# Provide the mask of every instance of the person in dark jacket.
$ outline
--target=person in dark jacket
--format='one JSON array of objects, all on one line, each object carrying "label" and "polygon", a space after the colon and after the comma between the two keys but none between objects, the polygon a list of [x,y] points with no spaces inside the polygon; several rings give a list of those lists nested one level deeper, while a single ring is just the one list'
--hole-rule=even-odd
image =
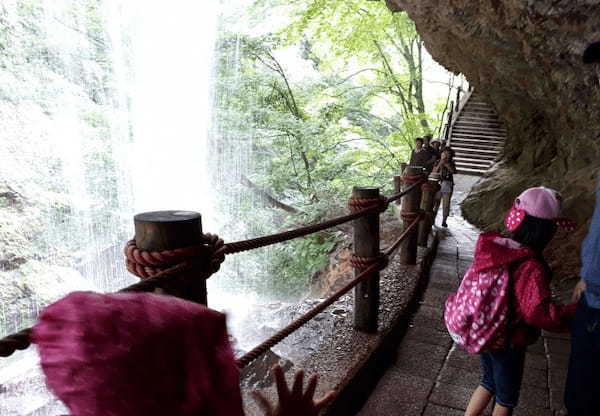
[{"label": "person in dark jacket", "polygon": [[436,157],[436,164],[439,160],[441,155],[440,142],[436,140],[435,140],[431,142],[431,150],[432,154]]},{"label": "person in dark jacket", "polygon": [[434,212],[436,212],[439,208],[440,203],[442,204],[443,212],[442,226],[447,228],[447,219],[449,215],[451,202],[454,186],[454,181],[453,177],[456,172],[456,167],[453,158],[453,152],[450,147],[446,147],[442,153],[439,160],[433,170],[433,172],[440,174],[440,191],[436,194]]},{"label": "person in dark jacket", "polygon": [[424,139],[419,137],[415,139],[415,147],[411,154],[410,165],[414,167],[421,167],[427,171],[427,172],[431,172],[435,161],[435,157],[428,149],[424,144]]}]

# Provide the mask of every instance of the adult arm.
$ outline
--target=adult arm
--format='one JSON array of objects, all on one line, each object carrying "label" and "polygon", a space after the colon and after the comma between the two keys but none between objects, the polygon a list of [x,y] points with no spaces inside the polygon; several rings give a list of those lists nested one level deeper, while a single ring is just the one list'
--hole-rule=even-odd
[{"label": "adult arm", "polygon": [[448,169],[454,174],[456,174],[457,171],[456,166],[454,161],[450,162],[448,162],[447,165]]},{"label": "adult arm", "polygon": [[581,258],[582,264],[581,275],[586,284],[586,292],[590,292],[594,299],[600,299],[600,223],[600,188],[596,190],[596,202],[593,215],[587,235],[582,243]]},{"label": "adult arm", "polygon": [[527,324],[541,329],[553,332],[568,332],[568,321],[573,317],[576,305],[560,305],[552,301],[551,292],[545,270],[545,266],[538,259],[532,259],[520,264],[513,275],[514,290],[518,311]]}]

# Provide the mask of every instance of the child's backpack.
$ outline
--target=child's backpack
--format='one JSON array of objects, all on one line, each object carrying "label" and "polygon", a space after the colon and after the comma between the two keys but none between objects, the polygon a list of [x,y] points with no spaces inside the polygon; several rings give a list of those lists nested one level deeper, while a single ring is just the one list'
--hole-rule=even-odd
[{"label": "child's backpack", "polygon": [[510,264],[504,264],[500,266],[477,271],[472,264],[467,270],[457,291],[449,296],[446,302],[444,316],[446,326],[454,342],[463,347],[470,353],[476,353],[503,348],[507,344],[509,321],[512,315],[510,311],[510,273],[513,268]]}]

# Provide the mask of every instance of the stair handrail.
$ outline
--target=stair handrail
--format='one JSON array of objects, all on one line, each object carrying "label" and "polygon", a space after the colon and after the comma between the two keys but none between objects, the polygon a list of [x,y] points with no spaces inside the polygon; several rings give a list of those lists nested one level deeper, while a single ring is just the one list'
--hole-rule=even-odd
[{"label": "stair handrail", "polygon": [[455,111],[450,111],[448,115],[447,129],[445,139],[446,145],[448,148],[451,144],[452,132],[454,125],[458,119],[464,108],[467,103],[475,90],[471,85],[462,97],[461,96],[462,87],[457,88],[456,106],[451,109]]}]

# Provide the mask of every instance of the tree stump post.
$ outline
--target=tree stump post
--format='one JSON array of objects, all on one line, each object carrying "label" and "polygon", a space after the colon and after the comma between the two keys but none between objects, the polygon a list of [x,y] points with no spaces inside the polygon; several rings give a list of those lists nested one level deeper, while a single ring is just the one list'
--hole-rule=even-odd
[{"label": "tree stump post", "polygon": [[[402,197],[402,203],[400,215],[403,222],[403,229],[407,229],[414,220],[419,215],[421,202],[422,192],[421,187],[415,187],[412,191]],[[400,260],[402,264],[408,264],[412,265],[416,264],[417,256],[417,249],[418,227],[414,227],[409,233],[401,245],[400,254]],[[402,177],[403,183],[403,190],[422,179],[424,175],[422,168],[408,166],[405,170]]]},{"label": "tree stump post", "polygon": [[[156,251],[171,250],[179,248],[203,245],[203,237],[201,217],[200,213],[188,211],[155,211],[142,213],[134,216],[136,246],[141,250]],[[198,277],[198,271],[194,269],[178,273],[175,282],[187,282],[182,285],[169,285],[164,289],[167,294],[206,305],[207,297],[206,280]]]},{"label": "tree stump post", "polygon": [[[380,287],[379,286],[379,271],[376,271],[368,280],[361,283],[355,287],[354,306],[354,328],[360,331],[370,333],[377,332],[378,326],[378,315]],[[380,252],[380,222],[379,213],[373,213],[364,216],[358,219],[354,220],[354,253],[356,257],[371,258],[375,258],[379,256]],[[355,198],[378,198],[380,194],[379,188],[373,187],[354,187],[352,195]],[[355,277],[365,269],[355,268]]]},{"label": "tree stump post", "polygon": [[430,177],[428,181],[421,186],[422,192],[421,209],[425,212],[425,217],[419,225],[418,245],[422,247],[427,247],[429,232],[430,234],[435,217],[434,210],[435,200],[435,196],[440,187],[437,181]]}]

